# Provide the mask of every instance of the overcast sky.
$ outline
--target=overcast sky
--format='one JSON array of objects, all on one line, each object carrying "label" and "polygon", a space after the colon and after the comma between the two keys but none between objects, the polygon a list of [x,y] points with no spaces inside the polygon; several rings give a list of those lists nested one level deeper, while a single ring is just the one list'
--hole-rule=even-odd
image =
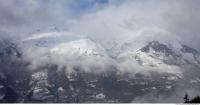
[{"label": "overcast sky", "polygon": [[0,37],[22,38],[27,37],[31,35],[30,33],[39,30],[46,32],[54,27],[56,27],[60,30],[70,31],[78,34],[84,34],[98,40],[102,42],[107,41],[111,39],[124,42],[124,41],[133,40],[140,38],[155,37],[159,36],[176,38],[179,40],[200,50],[199,46],[200,42],[200,5],[199,7],[200,1],[198,0],[133,0],[0,0]]}]

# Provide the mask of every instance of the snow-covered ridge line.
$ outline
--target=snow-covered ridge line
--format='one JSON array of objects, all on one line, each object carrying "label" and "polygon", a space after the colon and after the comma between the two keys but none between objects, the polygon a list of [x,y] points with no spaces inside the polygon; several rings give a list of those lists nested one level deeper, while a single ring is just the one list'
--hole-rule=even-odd
[{"label": "snow-covered ridge line", "polygon": [[102,46],[94,42],[89,39],[79,39],[81,40],[72,41],[65,43],[59,44],[59,45],[52,48],[51,51],[52,52],[57,52],[61,54],[61,53],[63,54],[67,53],[66,54],[70,52],[73,53],[87,54],[92,55],[106,55],[105,50]]},{"label": "snow-covered ridge line", "polygon": [[31,37],[26,38],[21,41],[35,40],[43,38],[53,37],[51,38],[59,37],[67,35],[74,35],[74,33],[70,32],[52,32],[48,33],[44,33],[32,34]]},{"label": "snow-covered ridge line", "polygon": [[[101,69],[110,64],[116,66],[116,68],[122,71],[128,71],[138,73],[136,72],[153,71],[164,72],[170,73],[174,73],[178,74],[182,65],[200,65],[200,58],[196,50],[191,48],[186,47],[179,43],[180,42],[175,42],[171,44],[161,43],[158,41],[152,41],[144,45],[137,46],[137,51],[134,45],[136,42],[125,43],[120,47],[114,48],[117,53],[114,58],[110,56],[110,52],[108,51],[96,41],[89,38],[90,37],[73,39],[68,40],[68,36],[76,34],[69,32],[49,32],[51,33],[34,34],[30,37],[24,39],[26,47],[24,51],[25,58],[29,59],[35,66],[39,65],[43,65],[47,63],[55,63],[62,66],[67,66],[73,68],[73,66],[80,65],[86,69],[89,69],[93,67]],[[176,44],[174,48],[174,43]]]}]

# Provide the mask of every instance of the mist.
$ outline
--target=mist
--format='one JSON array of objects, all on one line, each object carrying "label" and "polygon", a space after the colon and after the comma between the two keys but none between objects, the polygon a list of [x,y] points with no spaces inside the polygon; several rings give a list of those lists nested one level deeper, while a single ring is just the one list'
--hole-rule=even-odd
[{"label": "mist", "polygon": [[82,0],[78,1],[60,1],[58,2],[50,0],[33,1],[33,0],[26,1],[20,0],[13,0],[9,1],[1,1],[1,12],[0,10],[1,18],[0,22],[1,24],[1,36],[3,37],[7,36],[16,39],[32,36],[29,34],[38,30],[42,30],[43,32],[47,32],[56,26],[60,30],[67,31],[71,31],[75,33],[90,36],[102,43],[109,42],[108,39],[112,39],[117,42],[124,42],[141,38],[143,40],[153,37],[154,38],[158,36],[164,36],[176,38],[179,40],[187,43],[195,48],[200,49],[198,48],[199,42],[199,32],[198,28],[199,20],[198,10],[199,10],[198,4],[199,0],[189,1],[185,0],[181,1],[174,0],[170,1],[160,1],[156,0],[144,1],[133,0],[133,1],[128,0],[122,1],[119,0],[115,1],[110,0],[106,1],[87,0],[84,4]]},{"label": "mist", "polygon": [[[124,55],[129,54],[128,52],[114,56],[109,56],[115,53],[115,49],[112,48],[121,46],[126,43],[130,43],[134,42],[132,49],[137,50],[145,45],[149,42],[155,40],[167,44],[172,43],[175,45],[180,42],[190,46],[200,51],[199,44],[200,46],[200,29],[199,31],[200,23],[200,13],[199,0],[168,0],[164,1],[156,0],[97,0],[61,0],[57,1],[53,0],[0,0],[0,36],[1,40],[6,39],[17,43],[23,52],[23,60],[30,62],[28,69],[35,71],[39,68],[49,64],[57,64],[59,70],[63,70],[64,66],[66,71],[70,72],[74,71],[74,67],[78,66],[79,67],[86,72],[101,73],[111,69],[115,70],[119,73],[129,73],[134,77],[139,73],[149,76],[153,70],[161,74],[166,73],[176,74],[178,77],[191,78],[192,75],[186,74],[190,68],[184,67],[163,65],[159,68],[147,67],[148,66],[141,67],[138,62],[134,62],[130,59],[123,61]],[[58,48],[62,49],[66,44],[70,43],[74,40],[80,40],[84,38],[91,38],[103,52],[96,54],[103,55],[95,58],[85,56],[81,58],[78,53],[72,54],[67,54],[64,52],[55,50]],[[173,94],[169,96],[160,96],[156,98],[156,102],[172,102],[173,98],[175,102],[182,102],[176,98],[177,94],[181,97],[184,93],[180,92],[186,91],[193,96],[197,95],[194,93],[199,93],[199,90],[193,89],[186,89],[179,91],[185,86],[178,86],[181,84],[177,84],[177,87]],[[58,43],[51,45],[50,48],[46,47],[37,47],[27,44],[26,41],[38,39],[43,35],[49,37],[50,32],[52,39],[57,39],[55,38],[62,36],[58,41]],[[154,93],[149,93],[151,94],[134,99],[133,102],[154,102],[154,99],[148,99],[158,94]]]}]

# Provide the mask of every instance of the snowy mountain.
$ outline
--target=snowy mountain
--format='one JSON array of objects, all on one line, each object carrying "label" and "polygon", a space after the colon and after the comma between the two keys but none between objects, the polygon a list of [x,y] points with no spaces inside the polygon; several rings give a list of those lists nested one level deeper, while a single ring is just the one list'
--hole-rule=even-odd
[{"label": "snowy mountain", "polygon": [[56,35],[53,31],[53,33],[40,34],[37,37],[33,35],[33,36],[26,38],[25,38],[21,44],[21,46],[25,46],[23,48],[25,58],[29,61],[31,61],[31,68],[33,69],[37,69],[37,67],[41,67],[48,64],[57,64],[61,70],[65,66],[69,71],[73,71],[73,68],[77,66],[81,67],[86,71],[94,71],[94,68],[98,69],[98,72],[106,70],[106,65],[112,65],[112,60],[108,55],[105,49],[98,43],[92,39],[88,37],[83,37],[81,36],[75,39],[71,38],[73,34],[68,34],[70,33],[65,32],[65,35],[62,31],[59,35],[59,32],[56,32]]},{"label": "snowy mountain", "polygon": [[51,47],[51,51],[52,53],[63,54],[75,55],[74,54],[77,56],[79,55],[90,56],[106,56],[106,53],[103,47],[100,47],[102,46],[98,44],[91,40],[87,38],[88,39],[83,39],[72,41],[65,43],[59,44],[59,45],[52,48]]},{"label": "snowy mountain", "polygon": [[[145,46],[137,50],[127,50],[125,48],[124,52],[121,52],[118,57],[118,61],[123,64],[125,62],[131,62],[131,64],[137,66],[141,67],[142,70],[146,70],[147,69],[151,71],[163,72],[174,73],[180,75],[181,75],[182,71],[184,71],[180,68],[183,66],[189,66],[194,65],[199,68],[200,66],[199,59],[199,55],[200,53],[196,50],[192,48],[185,45],[179,44],[179,47],[173,47],[171,44],[167,45],[164,44],[157,41],[151,41]],[[127,47],[126,45],[127,49],[130,49],[132,48],[128,48],[128,46]]]},{"label": "snowy mountain", "polygon": [[[200,52],[190,47],[179,42],[165,43],[158,41],[150,41],[147,43],[140,44],[139,41],[127,42],[121,45],[117,44],[109,50],[103,47],[96,41],[86,37],[69,38],[74,34],[67,32],[52,32],[46,33],[39,34],[23,39],[19,49],[16,44],[10,42],[4,41],[0,43],[0,63],[1,67],[0,72],[0,101],[4,102],[67,102],[71,103],[82,102],[88,103],[89,102],[132,102],[133,99],[147,94],[154,93],[161,95],[168,96],[174,92],[178,88],[183,88],[186,86],[198,89],[200,81],[199,75],[200,61]],[[16,56],[11,58],[7,55]]]},{"label": "snowy mountain", "polygon": [[[30,37],[24,39],[22,45],[25,46],[25,55],[29,60],[36,59],[32,61],[33,64],[38,65],[37,63],[41,61],[42,65],[50,63],[57,64],[63,66],[67,66],[72,68],[77,65],[88,68],[91,68],[91,66],[100,67],[103,65],[117,65],[116,68],[123,72],[133,72],[137,73],[149,72],[154,71],[162,73],[171,73],[180,76],[182,75],[182,66],[188,65],[198,67],[200,67],[200,62],[199,58],[200,54],[197,50],[183,44],[176,40],[169,39],[165,41],[149,41],[148,43],[144,42],[137,40],[139,41],[126,42],[122,45],[115,43],[115,45],[110,49],[103,48],[100,44],[88,37],[85,38],[81,36],[75,35],[80,37],[72,39],[71,36],[74,36],[74,33],[66,32],[51,32],[49,33],[35,34]],[[34,50],[34,55],[29,55],[33,52]],[[84,64],[89,61],[91,63]],[[36,57],[35,55],[39,56],[41,57]]]},{"label": "snowy mountain", "polygon": [[23,41],[22,45],[29,47],[39,47],[43,48],[44,47],[50,50],[51,53],[64,54],[77,54],[91,56],[105,56],[106,54],[106,53],[103,47],[99,44],[95,43],[95,41],[94,41],[88,37],[84,37],[80,35],[80,37],[75,38],[73,37],[72,39],[72,36],[75,36],[74,33],[66,32],[52,32],[50,33],[44,33],[36,35],[32,35],[32,37],[30,37],[23,39]]},{"label": "snowy mountain", "polygon": [[[173,65],[175,66],[179,66],[183,65],[192,64],[199,66],[199,57],[200,53],[196,50],[192,48],[185,45],[180,44],[179,46],[182,46],[179,48],[175,48],[175,47],[163,44],[157,41],[150,41],[146,46],[142,47],[138,50],[133,51],[127,50],[125,50],[125,52],[120,53],[118,57],[118,59],[123,60],[130,59],[135,60],[142,66],[148,66],[157,67],[163,65],[168,65],[168,67]],[[128,47],[127,45],[126,47]]]}]

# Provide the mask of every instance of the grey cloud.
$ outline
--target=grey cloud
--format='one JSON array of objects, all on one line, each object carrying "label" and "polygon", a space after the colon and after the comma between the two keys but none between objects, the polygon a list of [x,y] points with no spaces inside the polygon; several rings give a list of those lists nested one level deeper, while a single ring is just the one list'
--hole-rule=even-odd
[{"label": "grey cloud", "polygon": [[[102,8],[96,7],[91,8],[93,12],[84,12],[82,13],[74,11],[70,6],[74,0],[68,0],[68,2],[65,0],[42,0],[38,1],[34,0],[0,0],[0,38],[11,37],[15,39],[18,38],[18,39],[30,36],[30,33],[39,29],[40,30],[48,32],[49,28],[54,27],[71,31],[77,34],[77,35],[82,34],[89,36],[96,40],[105,46],[111,49],[112,45],[108,43],[123,43],[127,41],[138,40],[145,40],[162,39],[166,40],[165,37],[175,38],[179,38],[179,40],[200,50],[199,46],[200,42],[200,28],[200,6],[199,8],[200,0],[170,0],[166,1],[154,0],[120,0],[117,3],[116,0],[110,0],[109,3]],[[32,50],[27,54],[31,56],[30,60],[31,59],[35,59],[35,65],[40,64],[46,63],[46,59],[48,59],[43,56],[38,58],[38,55],[34,55],[36,52],[36,50]],[[104,66],[107,59],[104,59],[98,63],[97,68]],[[83,65],[90,65],[93,59],[88,61],[80,61],[79,63]],[[124,66],[131,70],[129,62],[120,66]],[[77,62],[76,60],[70,62],[72,63],[68,65],[74,66]],[[42,49],[37,52],[46,54],[45,50]],[[146,101],[145,97],[141,97],[141,101]],[[58,63],[62,64],[62,61],[58,62],[56,61],[52,63]],[[138,66],[132,64],[133,68]],[[52,59],[58,59],[57,57]]]},{"label": "grey cloud", "polygon": [[0,3],[0,19],[1,27],[0,25],[1,30],[0,30],[2,33],[6,33],[9,34],[15,38],[17,38],[20,36],[25,36],[30,35],[27,33],[30,33],[39,29],[43,30],[44,29],[48,29],[49,27],[56,26],[65,26],[65,20],[67,21],[68,16],[67,15],[67,9],[66,12],[64,8],[61,4],[62,2],[59,4],[53,3],[49,1],[48,2],[44,2],[47,0],[34,1],[36,0],[26,0],[28,1],[20,0],[15,0],[7,1],[1,0]]},{"label": "grey cloud", "polygon": [[[130,39],[142,39],[140,40],[153,39],[162,36],[176,38],[180,38],[179,40],[200,50],[199,46],[200,38],[199,32],[200,22],[200,16],[199,14],[200,8],[198,5],[200,0],[191,0],[193,1],[184,0],[180,1],[176,0],[167,1],[151,0],[124,0],[126,1],[118,0],[109,0],[109,2],[101,8],[94,6],[91,8],[93,12],[76,12],[71,4],[77,4],[72,0],[62,0],[58,1],[52,0],[42,0],[38,1],[32,0],[0,0],[0,32],[5,34],[1,34],[0,36],[4,36],[6,35],[11,36],[14,38],[25,37],[29,36],[31,32],[38,30],[48,31],[52,27],[57,27],[61,29],[68,30],[74,32],[78,34],[84,34],[92,37],[100,42],[104,44],[110,43],[108,39],[112,39],[116,42],[121,43],[128,41],[133,41]],[[93,1],[87,0],[89,4],[89,2],[95,2]]]},{"label": "grey cloud", "polygon": [[199,0],[194,0],[190,1],[186,0],[178,1],[174,2],[171,8],[163,14],[163,17],[165,22],[164,24],[167,29],[172,32],[176,35],[180,37],[182,41],[200,50],[199,46],[200,38],[200,34],[199,36],[200,30],[199,31],[200,23],[200,17],[199,12],[200,14],[200,9],[198,5],[200,2]]}]

